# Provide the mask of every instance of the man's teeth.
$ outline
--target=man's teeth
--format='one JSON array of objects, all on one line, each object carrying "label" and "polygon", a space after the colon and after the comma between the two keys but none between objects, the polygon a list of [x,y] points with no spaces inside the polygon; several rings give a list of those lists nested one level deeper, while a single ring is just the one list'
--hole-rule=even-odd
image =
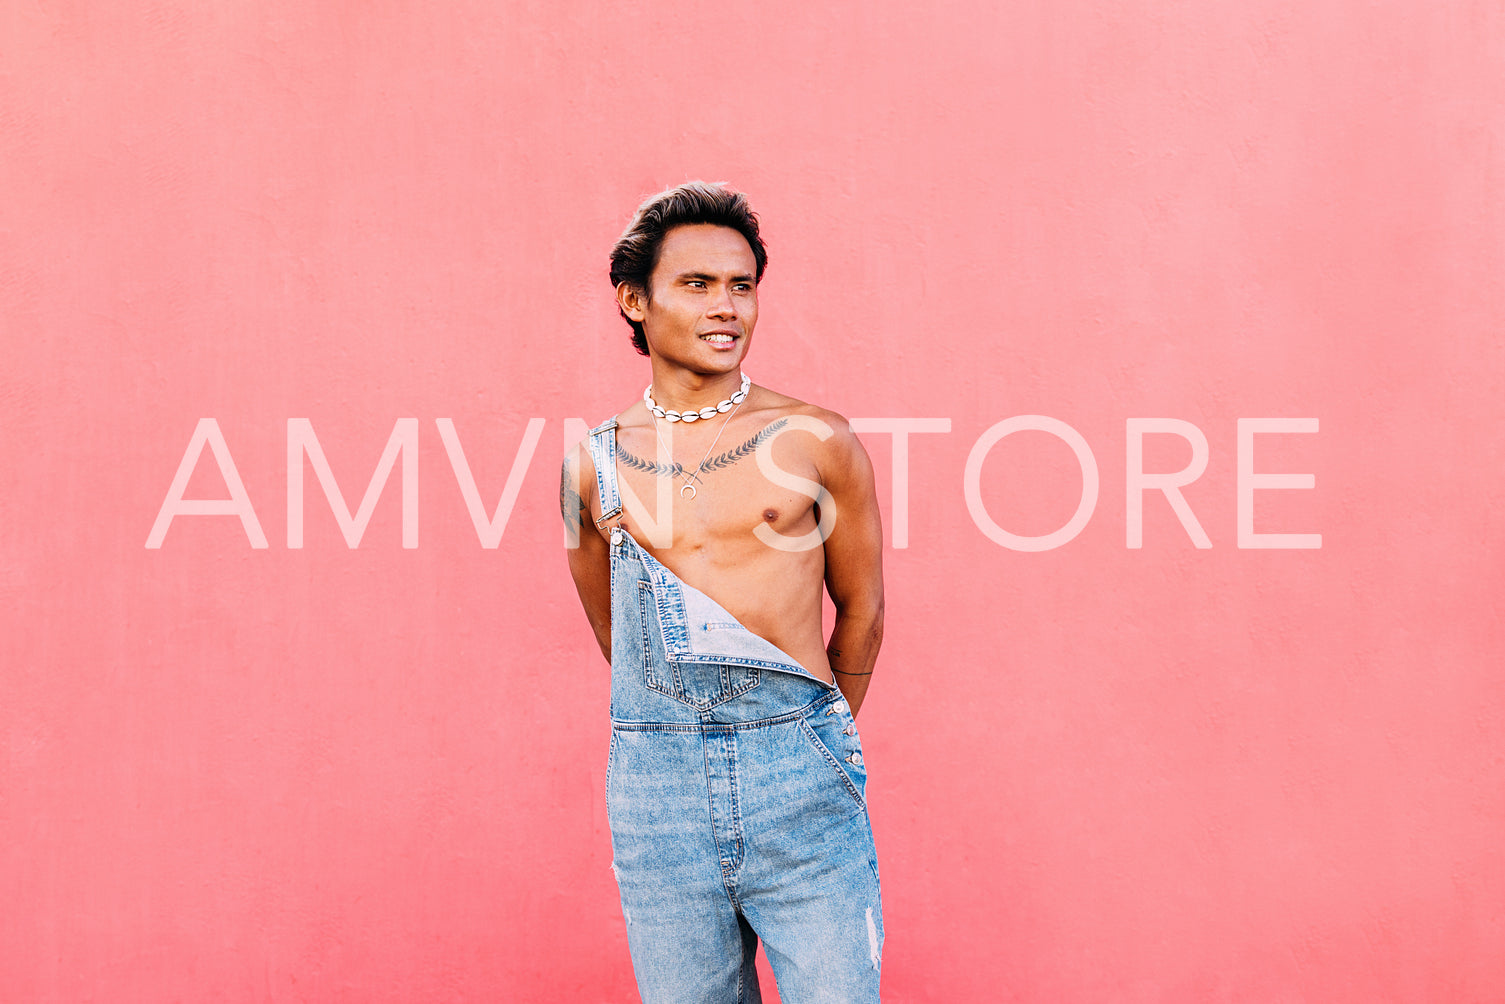
[{"label": "man's teeth", "polygon": [[711,335],[699,336],[704,340],[715,342],[730,342],[734,340],[733,336],[721,334],[713,334]]}]

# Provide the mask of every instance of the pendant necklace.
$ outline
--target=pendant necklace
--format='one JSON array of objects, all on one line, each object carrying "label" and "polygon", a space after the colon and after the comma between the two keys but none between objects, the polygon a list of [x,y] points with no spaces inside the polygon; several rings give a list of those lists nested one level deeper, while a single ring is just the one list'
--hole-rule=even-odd
[{"label": "pendant necklace", "polygon": [[[693,482],[698,481],[704,466],[720,437],[745,398],[751,382],[744,376],[741,389],[731,400],[736,403],[729,403],[726,418],[707,450],[701,461],[693,472],[689,472],[681,466],[680,470],[685,476],[685,482],[679,490],[680,497],[691,501],[696,497],[697,491]],[[650,402],[650,418],[658,441],[672,461],[672,451],[663,438],[657,423],[657,408],[651,405],[651,398],[645,390],[645,399]]]}]

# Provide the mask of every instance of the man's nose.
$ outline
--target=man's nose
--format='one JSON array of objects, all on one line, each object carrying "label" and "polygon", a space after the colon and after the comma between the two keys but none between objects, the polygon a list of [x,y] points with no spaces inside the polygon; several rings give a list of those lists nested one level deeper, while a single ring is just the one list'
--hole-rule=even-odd
[{"label": "man's nose", "polygon": [[712,294],[712,298],[707,311],[708,316],[729,320],[736,317],[736,308],[729,288],[721,287]]}]

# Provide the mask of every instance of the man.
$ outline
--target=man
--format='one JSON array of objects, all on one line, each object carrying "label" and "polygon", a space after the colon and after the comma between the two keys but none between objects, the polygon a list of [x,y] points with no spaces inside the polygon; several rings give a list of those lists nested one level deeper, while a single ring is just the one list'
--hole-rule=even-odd
[{"label": "man", "polygon": [[[881,530],[870,461],[843,417],[749,382],[741,373],[758,317],[758,287],[767,261],[756,218],[743,195],[694,181],[647,200],[613,250],[611,277],[636,350],[649,357],[651,380],[644,396],[597,429],[564,463],[560,503],[573,540],[568,562],[585,612],[611,668],[612,733],[605,786],[614,860],[636,978],[645,1004],[760,1001],[754,955],[761,937],[785,1003],[876,1001],[883,934],[877,867],[865,799],[866,777],[854,718],[864,699],[882,637]],[[830,640],[822,639],[822,584],[837,612]]]}]

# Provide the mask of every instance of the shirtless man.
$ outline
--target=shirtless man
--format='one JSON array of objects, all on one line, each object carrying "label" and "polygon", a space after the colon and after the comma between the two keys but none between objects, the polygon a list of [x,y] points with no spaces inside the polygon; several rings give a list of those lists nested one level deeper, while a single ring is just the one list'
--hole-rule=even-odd
[{"label": "shirtless man", "polygon": [[[584,610],[612,670],[612,736],[605,787],[616,871],[638,987],[646,1003],[759,1001],[754,956],[761,937],[785,1003],[877,1001],[883,927],[876,864],[865,800],[866,776],[854,719],[866,692],[882,638],[881,530],[870,461],[843,417],[747,381],[741,373],[758,317],[757,288],[767,261],[756,219],[743,196],[704,183],[689,183],[645,201],[612,253],[612,280],[635,347],[650,360],[651,382],[644,396],[597,429],[564,463],[560,505],[572,535],[569,564]],[[822,585],[837,612],[830,641],[822,638]]]}]

